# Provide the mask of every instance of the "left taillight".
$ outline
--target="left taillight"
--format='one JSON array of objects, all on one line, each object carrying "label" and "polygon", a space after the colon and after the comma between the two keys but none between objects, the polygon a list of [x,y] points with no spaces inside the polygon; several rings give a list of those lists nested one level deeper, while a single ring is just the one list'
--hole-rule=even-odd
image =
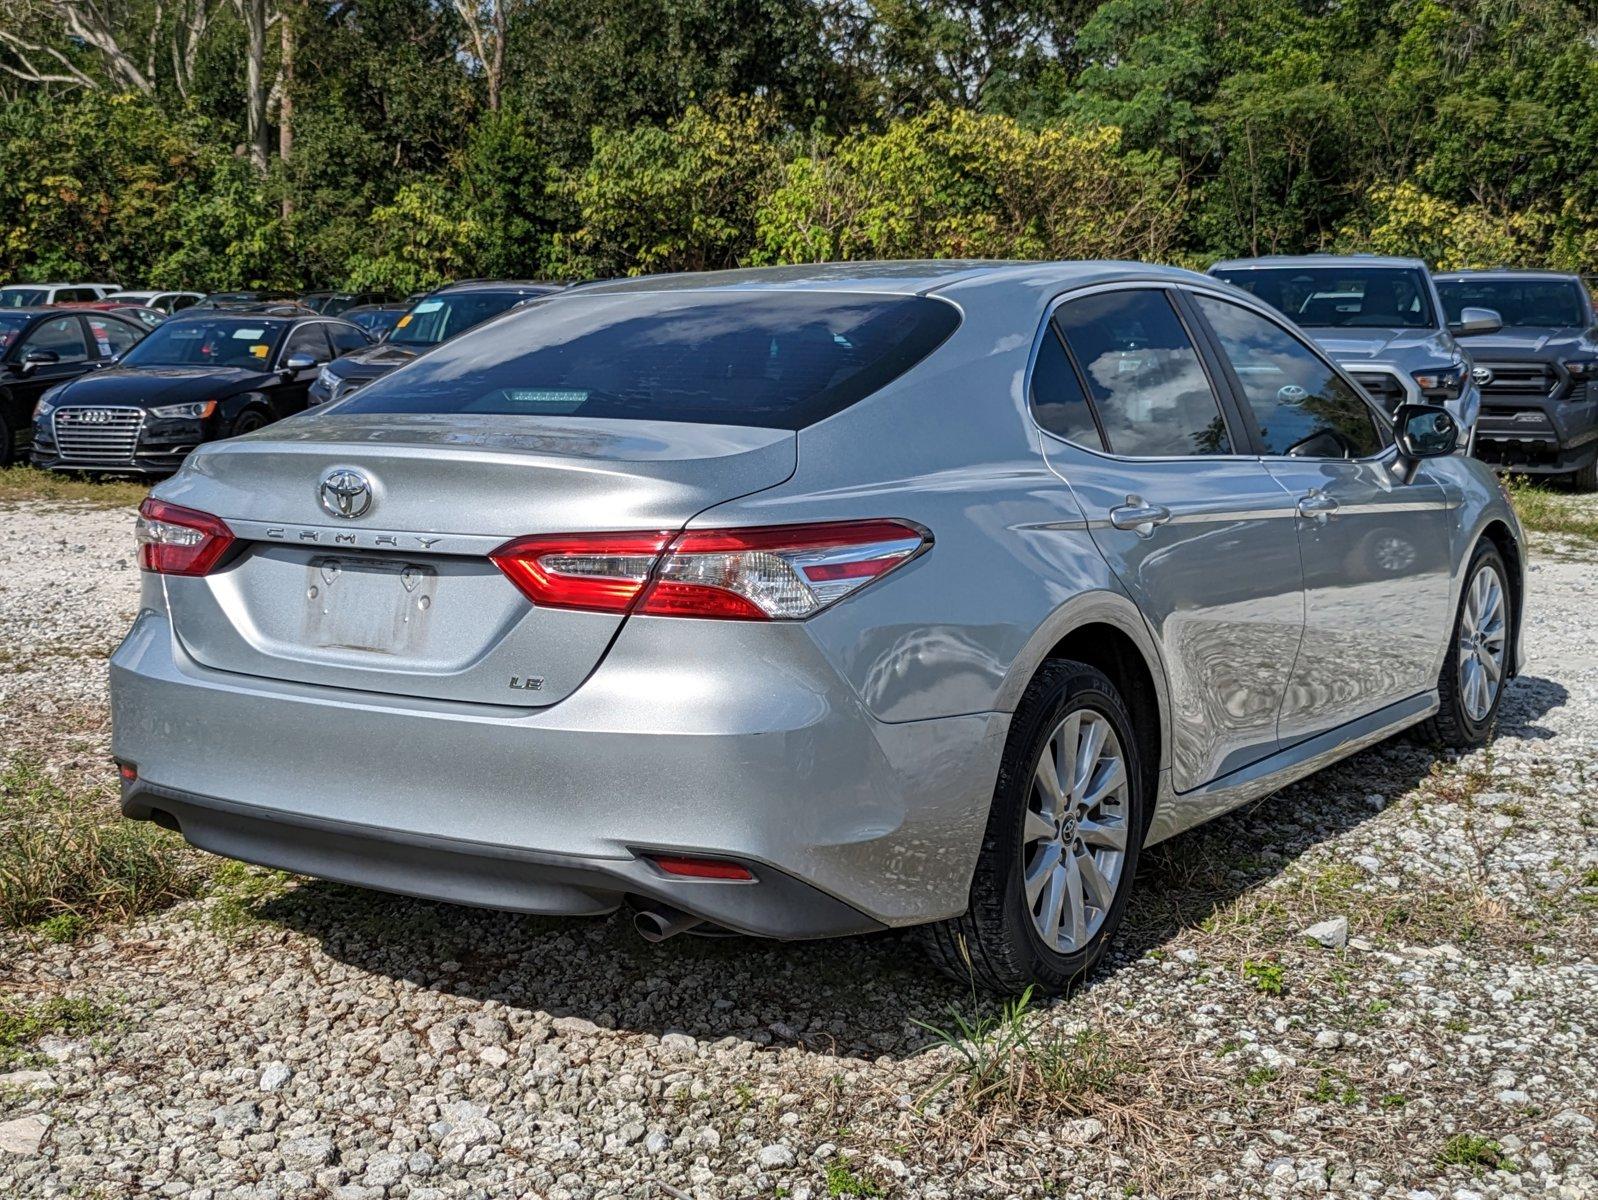
[{"label": "left taillight", "polygon": [[234,541],[234,534],[221,519],[212,515],[150,498],[141,505],[136,529],[141,569],[155,573],[184,576],[202,576],[214,568]]},{"label": "left taillight", "polygon": [[536,606],[649,615],[744,620],[791,620],[807,618],[916,557],[932,544],[927,531],[904,521],[881,519],[801,525],[690,531],[675,535],[661,532],[542,536],[515,539],[496,550],[490,557]]}]

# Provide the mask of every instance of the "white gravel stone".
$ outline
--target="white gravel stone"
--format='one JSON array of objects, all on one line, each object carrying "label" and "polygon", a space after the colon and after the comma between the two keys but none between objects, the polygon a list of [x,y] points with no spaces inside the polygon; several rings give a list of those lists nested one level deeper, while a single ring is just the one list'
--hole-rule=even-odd
[{"label": "white gravel stone", "polygon": [[1347,944],[1349,928],[1347,917],[1338,916],[1314,924],[1304,930],[1304,936],[1328,948],[1341,949]]}]

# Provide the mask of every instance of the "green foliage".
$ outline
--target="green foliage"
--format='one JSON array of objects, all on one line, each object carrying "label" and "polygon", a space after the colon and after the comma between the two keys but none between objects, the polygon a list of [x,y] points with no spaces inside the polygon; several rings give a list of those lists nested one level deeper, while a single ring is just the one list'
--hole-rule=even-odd
[{"label": "green foliage", "polygon": [[377,245],[375,253],[358,252],[347,261],[347,276],[352,287],[385,289],[400,295],[435,287],[463,274],[470,274],[469,263],[480,229],[459,193],[440,178],[427,178],[403,186],[390,204],[377,208],[370,216],[370,229]]},{"label": "green foliage", "polygon": [[885,1194],[880,1185],[859,1175],[846,1162],[835,1160],[827,1165],[826,1172],[827,1197],[860,1197],[865,1198],[880,1197]]},{"label": "green foliage", "polygon": [[1437,1162],[1442,1166],[1454,1165],[1471,1167],[1476,1170],[1500,1170],[1513,1171],[1517,1169],[1516,1164],[1506,1156],[1498,1142],[1478,1134],[1462,1133],[1450,1137],[1438,1153]]},{"label": "green foliage", "polygon": [[747,256],[759,207],[777,173],[779,148],[772,135],[775,113],[758,101],[722,100],[706,108],[692,107],[665,128],[647,125],[623,132],[595,132],[592,161],[565,186],[578,215],[578,228],[557,239],[557,272],[575,276],[711,269],[734,266]]},{"label": "green foliage", "polygon": [[[266,48],[268,146],[286,123],[288,148],[261,171],[245,153],[245,43],[238,15],[224,5],[193,46],[151,0],[125,0],[114,23],[137,79],[73,37],[50,5],[18,9],[18,32],[85,72],[80,84],[21,82],[12,49],[0,54],[0,279],[113,278],[128,284],[195,287],[372,285],[405,291],[457,276],[592,275],[837,258],[922,255],[1119,256],[1202,264],[1224,254],[1372,249],[1422,255],[1440,266],[1521,262],[1598,272],[1598,60],[1589,7],[1569,0],[1348,0],[1309,8],[1292,0],[886,0],[851,7],[796,0],[562,0],[507,6],[501,107],[492,110],[483,66],[456,6],[409,0],[284,9]],[[293,77],[281,73],[281,28],[296,46]]]},{"label": "green foliage", "polygon": [[1116,129],[1067,123],[1031,130],[1011,118],[938,105],[921,117],[893,124],[882,134],[859,134],[791,161],[783,182],[758,213],[761,256],[764,261],[929,257],[1090,258],[1165,258],[1172,252],[1184,201],[1174,163],[1153,152],[1123,152]]}]

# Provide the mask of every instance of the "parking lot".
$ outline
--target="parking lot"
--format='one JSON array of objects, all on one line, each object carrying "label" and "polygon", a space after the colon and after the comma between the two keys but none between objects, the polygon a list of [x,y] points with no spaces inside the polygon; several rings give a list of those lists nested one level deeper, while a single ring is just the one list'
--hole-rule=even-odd
[{"label": "parking lot", "polygon": [[[1532,563],[1528,671],[1509,691],[1496,743],[1455,761],[1397,739],[1158,849],[1145,860],[1119,958],[1068,1001],[1005,1011],[934,975],[899,935],[790,946],[685,938],[648,946],[620,919],[545,921],[413,901],[223,864],[157,834],[161,871],[129,891],[132,916],[0,928],[0,1195],[252,1197],[1049,1196],[1358,1194],[1383,1197],[1592,1196],[1598,1188],[1592,994],[1598,983],[1598,650],[1598,550],[1587,540],[1538,536]],[[0,500],[0,876],[27,866],[41,827],[58,863],[116,861],[114,780],[108,763],[105,662],[138,604],[130,508],[73,500]]]}]

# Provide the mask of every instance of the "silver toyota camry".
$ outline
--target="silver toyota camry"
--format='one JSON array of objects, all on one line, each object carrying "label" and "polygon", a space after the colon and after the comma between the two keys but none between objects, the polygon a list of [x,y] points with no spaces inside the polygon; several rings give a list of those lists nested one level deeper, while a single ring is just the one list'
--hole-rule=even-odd
[{"label": "silver toyota camry", "polygon": [[115,747],[128,817],[159,822],[218,854],[404,894],[526,912],[597,916],[626,905],[653,940],[697,927],[793,940],[916,925],[936,962],[997,990],[1066,988],[1105,953],[1126,903],[1141,849],[1413,725],[1446,746],[1483,742],[1517,666],[1524,591],[1522,530],[1487,466],[1452,454],[1458,431],[1443,408],[1408,403],[1389,416],[1275,309],[1214,278],[1137,264],[898,262],[643,278],[576,288],[496,319],[330,407],[197,451],[141,510],[142,611],[111,662]]}]

